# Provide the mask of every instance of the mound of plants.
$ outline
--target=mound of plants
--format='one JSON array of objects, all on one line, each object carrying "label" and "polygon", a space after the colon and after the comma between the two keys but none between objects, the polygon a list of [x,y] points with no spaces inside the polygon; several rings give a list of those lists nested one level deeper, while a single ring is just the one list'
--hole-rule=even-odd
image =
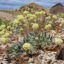
[{"label": "mound of plants", "polygon": [[[63,29],[64,27],[64,21],[63,19],[60,23],[56,22],[59,18],[59,16],[55,15],[50,14],[52,15],[47,15],[45,11],[38,11],[33,14],[29,13],[28,11],[24,11],[23,14],[24,15],[18,15],[14,21],[9,23],[5,22],[2,23],[1,19],[0,22],[1,20],[0,27],[0,45],[5,45],[9,47],[7,50],[8,58],[13,59],[14,57],[14,59],[16,58],[17,60],[17,56],[22,55],[31,55],[39,53],[39,50],[43,50],[43,51],[47,48],[54,44],[56,45],[60,45],[63,44],[63,39],[58,37],[59,38],[55,38],[55,34],[56,36],[58,32],[59,33],[60,28]],[[12,41],[9,41],[13,38],[13,34],[14,35],[18,38],[17,43],[16,43],[11,46],[10,46]],[[20,35],[20,39],[19,41],[19,36],[17,35]],[[21,38],[23,35],[23,39]],[[59,15],[62,17],[64,16]],[[15,39],[12,40],[15,41]]]}]

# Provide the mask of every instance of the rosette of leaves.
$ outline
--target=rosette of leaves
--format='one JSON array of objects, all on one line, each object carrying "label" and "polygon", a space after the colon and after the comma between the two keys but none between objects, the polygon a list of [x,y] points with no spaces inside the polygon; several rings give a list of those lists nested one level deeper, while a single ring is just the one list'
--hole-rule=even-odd
[{"label": "rosette of leaves", "polygon": [[[35,51],[36,50],[40,48],[44,49],[45,48],[51,44],[52,42],[52,37],[51,36],[46,34],[47,33],[42,33],[38,34],[37,32],[31,32],[33,33],[29,33],[24,39],[22,43],[25,44],[23,43],[29,42],[31,45],[32,43],[32,45]],[[38,37],[38,40],[35,40],[36,37]]]},{"label": "rosette of leaves", "polygon": [[[29,55],[31,53],[32,55],[31,50],[34,54],[36,50],[37,51],[39,49],[44,49],[52,44],[52,36],[51,38],[49,34],[48,36],[45,32],[41,33],[33,32],[28,34],[24,37],[23,41],[18,44],[14,44],[11,48],[8,49],[8,54],[9,52],[12,56],[9,57],[15,57],[20,53],[21,54],[23,52],[27,52],[23,49],[23,45],[28,42],[30,42],[28,43],[32,45],[32,49],[29,50]],[[36,39],[35,40],[35,38],[36,38]]]}]

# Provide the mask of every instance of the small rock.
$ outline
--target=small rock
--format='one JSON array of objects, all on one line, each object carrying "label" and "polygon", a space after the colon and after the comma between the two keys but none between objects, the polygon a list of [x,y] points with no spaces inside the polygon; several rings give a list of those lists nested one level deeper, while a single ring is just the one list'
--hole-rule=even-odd
[{"label": "small rock", "polygon": [[28,60],[29,63],[34,63],[34,62],[33,58],[29,58],[29,62]]},{"label": "small rock", "polygon": [[4,57],[0,56],[0,60],[4,59],[2,58]]},{"label": "small rock", "polygon": [[41,54],[44,54],[44,51],[41,50],[37,51]]},{"label": "small rock", "polygon": [[43,55],[41,53],[38,57],[38,59],[41,63],[43,59]]},{"label": "small rock", "polygon": [[2,61],[1,64],[8,64],[8,62],[6,61]]},{"label": "small rock", "polygon": [[29,59],[29,57],[24,57],[24,61],[28,61]]},{"label": "small rock", "polygon": [[33,63],[28,63],[31,64],[35,64]]}]

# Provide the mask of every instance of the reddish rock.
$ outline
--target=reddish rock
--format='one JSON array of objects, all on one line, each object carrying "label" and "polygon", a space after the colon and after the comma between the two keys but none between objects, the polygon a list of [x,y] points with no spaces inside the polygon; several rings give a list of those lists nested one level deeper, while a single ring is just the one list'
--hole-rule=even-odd
[{"label": "reddish rock", "polygon": [[60,3],[59,3],[55,5],[50,9],[50,13],[54,14],[63,13],[64,13],[64,6]]}]

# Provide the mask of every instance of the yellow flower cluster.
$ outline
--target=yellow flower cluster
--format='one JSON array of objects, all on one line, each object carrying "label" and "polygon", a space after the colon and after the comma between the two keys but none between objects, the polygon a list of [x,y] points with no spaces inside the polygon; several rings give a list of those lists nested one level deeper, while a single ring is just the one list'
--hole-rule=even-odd
[{"label": "yellow flower cluster", "polygon": [[11,26],[7,26],[7,28],[5,24],[2,24],[0,27],[0,36],[1,36],[0,40],[0,44],[5,44],[9,39],[9,37],[12,33],[12,31],[8,30],[13,28]]},{"label": "yellow flower cluster", "polygon": [[26,18],[30,20],[37,18],[36,17],[36,15],[34,14],[27,14]]},{"label": "yellow flower cluster", "polygon": [[52,18],[54,19],[58,19],[59,18],[55,15],[54,14]]},{"label": "yellow flower cluster", "polygon": [[29,12],[28,11],[24,11],[24,15],[27,15]]},{"label": "yellow flower cluster", "polygon": [[37,37],[35,37],[35,40],[39,40],[39,38]]},{"label": "yellow flower cluster", "polygon": [[45,15],[45,11],[41,11],[39,12],[35,12],[35,15],[39,16],[40,15]]},{"label": "yellow flower cluster", "polygon": [[17,17],[17,21],[18,20],[22,22],[24,21],[24,19],[23,15],[18,15]]},{"label": "yellow flower cluster", "polygon": [[61,44],[63,43],[63,40],[59,38],[56,39],[56,44],[60,45]]},{"label": "yellow flower cluster", "polygon": [[51,29],[52,25],[50,24],[46,25],[45,24],[45,29]]},{"label": "yellow flower cluster", "polygon": [[25,43],[23,46],[24,50],[29,50],[31,48],[31,44],[29,43]]},{"label": "yellow flower cluster", "polygon": [[55,30],[51,30],[52,35],[53,34],[56,34],[56,31]]},{"label": "yellow flower cluster", "polygon": [[40,26],[36,23],[33,23],[32,28],[34,29],[38,29],[39,27]]}]

